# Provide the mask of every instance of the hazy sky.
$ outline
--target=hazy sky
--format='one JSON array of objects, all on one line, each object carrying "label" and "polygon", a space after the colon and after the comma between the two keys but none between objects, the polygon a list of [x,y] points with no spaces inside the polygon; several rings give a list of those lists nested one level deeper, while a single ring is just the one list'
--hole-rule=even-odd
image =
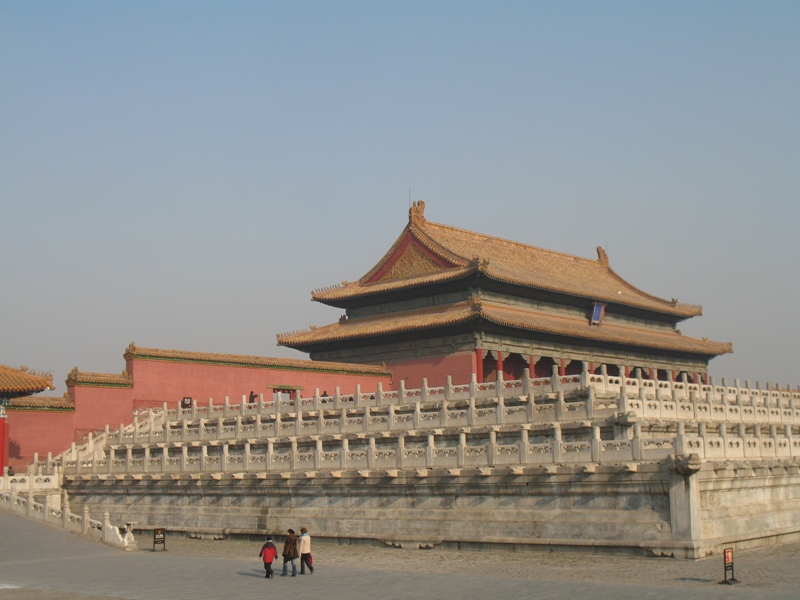
[{"label": "hazy sky", "polygon": [[361,277],[379,260],[406,224],[409,198],[425,200],[430,220],[590,258],[599,244],[607,248],[612,268],[633,284],[659,296],[702,305],[705,315],[681,324],[682,333],[734,343],[734,354],[712,360],[711,375],[800,385],[800,2],[651,2],[197,2],[48,2],[0,0],[0,364],[52,371],[61,395],[68,370],[119,373],[126,345],[272,356],[306,356],[276,346],[276,333],[335,322],[341,311],[309,302],[311,289]]}]

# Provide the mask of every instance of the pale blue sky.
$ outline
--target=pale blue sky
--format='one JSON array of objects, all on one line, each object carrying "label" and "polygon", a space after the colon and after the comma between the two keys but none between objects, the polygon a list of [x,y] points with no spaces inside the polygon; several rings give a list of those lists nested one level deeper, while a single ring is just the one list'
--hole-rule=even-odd
[{"label": "pale blue sky", "polygon": [[682,324],[683,333],[734,343],[734,354],[711,361],[711,375],[800,385],[800,268],[800,2],[45,2],[0,0],[0,199],[3,225],[0,240],[0,363],[52,371],[62,394],[68,370],[120,372],[124,348],[133,340],[140,346],[272,356],[301,356],[276,346],[275,333],[334,322],[340,311],[309,302],[311,289],[361,277],[383,255],[406,223],[409,197],[426,200],[428,219],[590,258],[599,244],[607,248],[612,267],[630,282],[655,295],[703,305],[704,316]]}]

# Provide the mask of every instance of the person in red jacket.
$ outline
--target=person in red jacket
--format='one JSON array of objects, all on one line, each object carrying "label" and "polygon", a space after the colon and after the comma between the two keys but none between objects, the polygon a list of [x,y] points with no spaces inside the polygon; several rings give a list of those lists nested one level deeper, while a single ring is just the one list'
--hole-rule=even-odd
[{"label": "person in red jacket", "polygon": [[266,571],[265,578],[272,578],[273,576],[272,562],[277,558],[278,554],[277,549],[272,540],[272,536],[267,536],[266,541],[262,547],[259,556],[263,559],[265,571]]}]

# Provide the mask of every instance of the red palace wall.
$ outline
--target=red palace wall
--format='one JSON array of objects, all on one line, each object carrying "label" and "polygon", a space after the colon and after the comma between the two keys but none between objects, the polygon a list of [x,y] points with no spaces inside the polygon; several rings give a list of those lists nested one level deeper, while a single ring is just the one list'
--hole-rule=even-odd
[{"label": "red palace wall", "polygon": [[437,387],[445,385],[447,376],[452,375],[452,384],[465,384],[471,380],[472,373],[476,372],[475,353],[471,352],[464,352],[456,354],[428,357],[390,364],[395,382],[395,388],[399,388],[399,382],[403,380],[407,389],[421,388],[423,378],[427,378],[428,387]]},{"label": "red palace wall", "polygon": [[133,396],[134,408],[159,407],[168,402],[170,406],[176,405],[183,397],[190,397],[204,405],[210,397],[217,403],[222,403],[227,395],[232,403],[238,403],[243,395],[248,396],[251,390],[264,395],[265,400],[271,400],[272,387],[302,388],[301,395],[305,397],[312,396],[317,388],[322,392],[326,391],[333,395],[336,386],[340,387],[341,393],[354,393],[357,384],[361,385],[362,392],[373,392],[377,390],[378,382],[382,382],[384,389],[391,389],[392,384],[391,377],[362,374],[331,373],[263,367],[247,367],[135,359],[129,362],[128,371],[134,377]]},{"label": "red palace wall", "polygon": [[25,467],[32,462],[35,453],[39,454],[40,459],[45,459],[49,451],[55,455],[68,448],[74,440],[74,413],[70,411],[36,411],[12,409],[7,409],[7,423],[9,447],[7,457],[7,466],[13,467],[17,473],[22,473]]}]

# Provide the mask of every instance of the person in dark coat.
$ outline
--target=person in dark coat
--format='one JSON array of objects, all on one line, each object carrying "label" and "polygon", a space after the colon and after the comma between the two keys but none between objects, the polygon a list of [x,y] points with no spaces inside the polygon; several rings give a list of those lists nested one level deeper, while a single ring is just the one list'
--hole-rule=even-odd
[{"label": "person in dark coat", "polygon": [[277,549],[272,540],[272,536],[267,536],[266,541],[262,547],[259,556],[262,557],[266,573],[264,578],[272,578],[273,576],[272,562],[277,558],[278,554]]},{"label": "person in dark coat", "polygon": [[288,569],[288,563],[291,562],[292,568],[292,577],[297,576],[297,567],[295,561],[299,556],[297,545],[297,537],[293,529],[288,529],[282,554],[283,558],[283,565],[282,576],[286,576]]}]

